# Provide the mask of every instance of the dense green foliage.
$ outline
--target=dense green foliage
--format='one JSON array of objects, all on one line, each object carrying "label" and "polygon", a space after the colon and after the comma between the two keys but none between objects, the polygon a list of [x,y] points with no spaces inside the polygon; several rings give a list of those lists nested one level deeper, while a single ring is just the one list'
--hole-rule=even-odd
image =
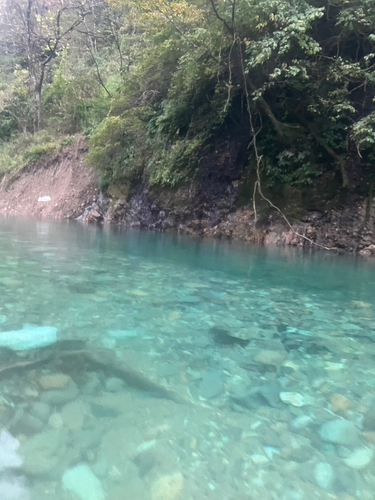
[{"label": "dense green foliage", "polygon": [[[83,133],[89,137],[89,152],[87,162],[102,171],[102,186],[131,183],[143,177],[151,184],[173,186],[196,178],[208,160],[218,140],[242,140],[247,148],[247,160],[242,168],[255,169],[255,143],[263,182],[271,186],[285,184],[301,186],[330,170],[337,171],[344,187],[350,187],[351,180],[346,167],[348,156],[361,168],[371,171],[375,161],[375,6],[372,0],[118,0],[109,4],[104,3],[90,12],[77,30],[73,29],[60,45],[46,71],[41,100],[44,127],[53,137],[63,137],[67,134]],[[35,126],[32,91],[28,78],[28,59],[26,53],[12,53],[11,48],[4,43],[0,48],[0,147],[6,148],[21,135],[33,133]],[[31,157],[38,153],[34,146]]]}]

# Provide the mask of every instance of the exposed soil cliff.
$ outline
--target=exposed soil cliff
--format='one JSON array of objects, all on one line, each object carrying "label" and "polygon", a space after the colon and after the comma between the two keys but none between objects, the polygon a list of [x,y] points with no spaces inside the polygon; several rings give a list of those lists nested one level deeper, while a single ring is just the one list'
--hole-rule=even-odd
[{"label": "exposed soil cliff", "polygon": [[97,176],[94,172],[83,165],[83,158],[86,147],[84,141],[79,141],[64,147],[59,153],[30,164],[24,169],[16,174],[12,174],[4,177],[0,185],[0,212],[16,215],[28,215],[59,218],[66,218],[75,217],[81,214],[85,207],[93,203],[98,195],[97,184]]}]

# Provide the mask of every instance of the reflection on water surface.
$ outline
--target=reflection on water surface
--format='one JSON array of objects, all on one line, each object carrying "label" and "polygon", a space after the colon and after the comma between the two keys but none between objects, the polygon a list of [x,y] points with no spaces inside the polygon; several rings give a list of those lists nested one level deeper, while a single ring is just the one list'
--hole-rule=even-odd
[{"label": "reflection on water surface", "polygon": [[67,223],[4,218],[0,222],[0,500],[247,500],[374,499],[375,483],[375,266],[358,259],[328,254],[269,249]]}]

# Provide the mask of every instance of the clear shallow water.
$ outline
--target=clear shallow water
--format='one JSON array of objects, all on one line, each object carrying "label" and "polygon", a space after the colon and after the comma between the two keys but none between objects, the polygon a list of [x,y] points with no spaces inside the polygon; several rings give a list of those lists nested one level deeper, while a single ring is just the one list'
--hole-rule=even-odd
[{"label": "clear shallow water", "polygon": [[[374,499],[375,483],[375,266],[363,260],[329,254],[260,248],[156,234],[67,223],[5,218],[0,219],[0,427],[7,430],[0,437],[0,499],[167,500],[235,500]],[[24,345],[10,346],[5,332]],[[35,338],[35,349],[28,349]]]}]

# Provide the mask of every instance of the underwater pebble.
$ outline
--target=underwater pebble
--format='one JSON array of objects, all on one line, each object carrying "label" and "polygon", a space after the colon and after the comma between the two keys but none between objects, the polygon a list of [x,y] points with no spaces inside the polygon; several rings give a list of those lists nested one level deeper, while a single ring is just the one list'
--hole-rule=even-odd
[{"label": "underwater pebble", "polygon": [[318,486],[324,489],[329,489],[333,483],[334,477],[334,472],[333,468],[329,463],[325,462],[319,462],[314,469],[314,478]]},{"label": "underwater pebble", "polygon": [[101,344],[107,349],[113,349],[115,348],[117,343],[115,338],[102,338],[101,340]]},{"label": "underwater pebble", "polygon": [[31,500],[29,489],[24,476],[16,476],[8,475],[0,480],[0,496],[1,500]]},{"label": "underwater pebble", "polygon": [[124,381],[121,379],[117,377],[112,377],[108,379],[107,379],[105,383],[105,387],[107,391],[112,392],[120,392],[124,389],[125,385]]},{"label": "underwater pebble", "polygon": [[139,470],[140,475],[143,476],[147,474],[157,463],[157,459],[155,453],[156,439],[153,440],[142,442],[136,449],[133,456],[133,461],[137,466]]},{"label": "underwater pebble", "polygon": [[198,389],[200,396],[206,399],[212,399],[218,396],[222,393],[224,388],[223,380],[223,372],[220,370],[211,370],[213,371],[208,371],[204,373]]},{"label": "underwater pebble", "polygon": [[276,455],[280,455],[280,451],[276,448],[271,446],[266,446],[264,447],[265,453],[266,455],[269,460],[272,460],[275,454]]},{"label": "underwater pebble", "polygon": [[350,401],[346,398],[340,394],[334,394],[331,398],[331,408],[333,412],[336,412],[340,410],[344,410],[348,409],[351,405]]},{"label": "underwater pebble", "polygon": [[48,418],[50,414],[50,408],[47,404],[40,402],[35,402],[33,406],[32,405],[31,413],[38,418],[39,418],[43,421],[47,421]]},{"label": "underwater pebble", "polygon": [[65,471],[62,478],[62,483],[64,488],[75,495],[82,500],[104,500],[106,496],[100,481],[92,471],[88,465],[84,464],[79,464],[72,468]]},{"label": "underwater pebble", "polygon": [[286,455],[289,461],[297,462],[301,463],[306,462],[310,460],[314,453],[312,448],[308,445],[303,445],[298,448],[292,448]]},{"label": "underwater pebble", "polygon": [[53,390],[49,390],[43,393],[42,394],[40,399],[44,403],[52,405],[57,405],[55,406],[61,405],[77,397],[79,393],[79,390],[76,384],[71,380],[69,384],[66,388],[58,390],[57,389]]},{"label": "underwater pebble", "polygon": [[345,368],[345,366],[343,363],[327,362],[326,361],[324,369],[328,371],[339,371]]},{"label": "underwater pebble", "polygon": [[184,478],[180,472],[177,472],[171,475],[166,475],[161,477],[152,484],[151,491],[151,496],[152,500],[176,500],[180,497],[184,484]]},{"label": "underwater pebble", "polygon": [[2,430],[0,434],[0,472],[8,468],[17,468],[22,464],[22,460],[16,452],[20,445],[19,441],[15,438],[6,430]]},{"label": "underwater pebble", "polygon": [[54,374],[41,376],[38,380],[39,385],[45,390],[54,389],[61,389],[66,387],[69,383],[71,379],[70,376],[62,373],[57,373],[59,374]]},{"label": "underwater pebble", "polygon": [[83,386],[82,391],[84,394],[91,395],[95,393],[99,388],[101,386],[101,382],[96,372],[89,372],[87,375],[87,381],[85,385]]},{"label": "underwater pebble", "polygon": [[26,387],[24,390],[24,395],[27,397],[34,397],[32,398],[38,397],[39,393],[38,392],[35,388],[30,387]]},{"label": "underwater pebble", "polygon": [[291,424],[291,427],[296,430],[304,428],[313,423],[313,419],[309,416],[307,415],[303,415],[294,419]]},{"label": "underwater pebble", "polygon": [[306,405],[311,404],[310,400],[304,396],[298,393],[294,392],[280,392],[279,397],[280,395],[280,399],[286,404],[289,404],[297,407],[301,407]]},{"label": "underwater pebble", "polygon": [[50,417],[48,421],[48,424],[52,427],[57,429],[58,428],[62,427],[64,422],[63,421],[62,415],[59,413],[53,413]]},{"label": "underwater pebble", "polygon": [[254,464],[258,464],[259,465],[264,464],[268,462],[269,462],[269,460],[266,456],[258,454],[254,454],[250,456],[250,458]]},{"label": "underwater pebble", "polygon": [[370,408],[366,413],[364,416],[363,423],[363,429],[367,431],[375,431],[375,408]]},{"label": "underwater pebble", "polygon": [[112,337],[121,339],[124,338],[134,338],[138,336],[139,335],[139,331],[135,330],[109,330],[108,333]]},{"label": "underwater pebble", "polygon": [[374,444],[375,444],[375,433],[374,431],[371,431],[367,432],[363,432],[362,434],[365,439]]},{"label": "underwater pebble", "polygon": [[355,443],[358,438],[358,432],[356,428],[353,423],[347,420],[343,419],[339,419],[326,422],[321,426],[319,430],[319,434],[322,440],[333,443],[345,445],[349,445]]},{"label": "underwater pebble", "polygon": [[55,471],[61,461],[61,457],[67,452],[66,443],[69,437],[67,429],[60,428],[58,429],[51,429],[35,435],[25,441],[21,445],[19,454],[24,460],[22,467],[25,472],[31,475],[46,475],[53,471]]},{"label": "underwater pebble", "polygon": [[92,465],[92,469],[95,474],[95,475],[103,477],[108,473],[108,464],[106,460],[104,459],[102,459],[96,462]]},{"label": "underwater pebble", "polygon": [[140,444],[136,449],[134,455],[137,455],[146,451],[147,451],[152,448],[155,447],[156,443],[156,439],[151,440],[147,441],[146,441]]},{"label": "underwater pebble", "polygon": [[62,418],[65,425],[71,430],[77,430],[82,428],[86,415],[88,411],[86,404],[81,401],[74,401],[67,404],[62,408],[61,413]]},{"label": "underwater pebble", "polygon": [[261,364],[275,366],[279,366],[283,364],[283,362],[287,359],[287,355],[286,351],[278,350],[265,350],[265,349],[257,352],[256,356],[254,358],[254,362]]},{"label": "underwater pebble", "polygon": [[342,324],[342,329],[348,331],[356,331],[361,329],[358,325],[351,323],[346,323]]},{"label": "underwater pebble", "polygon": [[362,469],[368,466],[372,460],[374,456],[373,450],[366,448],[358,448],[347,458],[343,460],[348,466],[354,469]]},{"label": "underwater pebble", "polygon": [[280,388],[279,384],[270,382],[272,383],[270,383],[262,385],[259,389],[259,393],[264,400],[271,406],[276,408],[280,406],[281,405],[280,400]]}]

